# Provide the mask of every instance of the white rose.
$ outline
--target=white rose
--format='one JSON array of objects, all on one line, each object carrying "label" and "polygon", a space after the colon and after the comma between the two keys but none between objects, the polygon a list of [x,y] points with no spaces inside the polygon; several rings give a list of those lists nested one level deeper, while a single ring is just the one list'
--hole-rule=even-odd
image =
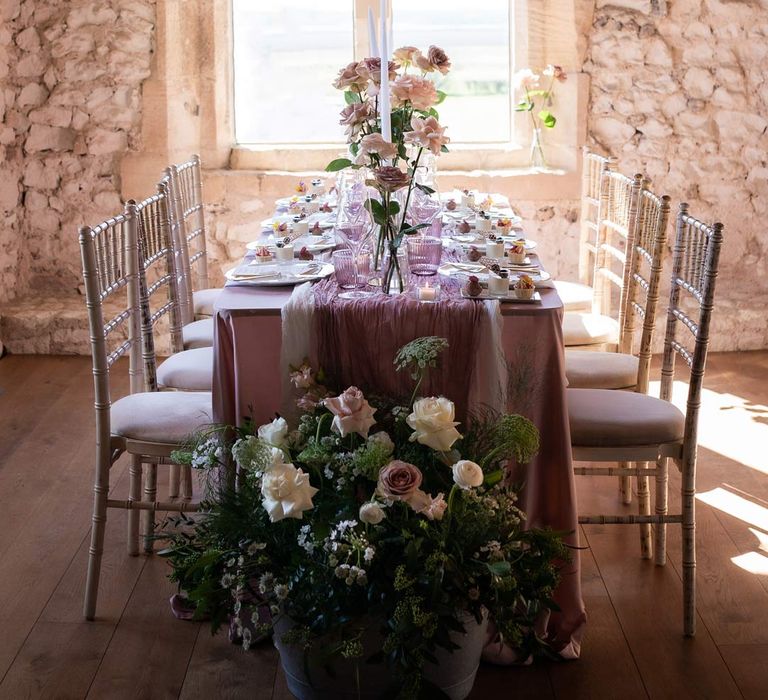
[{"label": "white rose", "polygon": [[452,468],[454,482],[462,489],[467,489],[479,486],[483,483],[484,479],[483,471],[479,465],[469,460],[460,460],[453,465]]},{"label": "white rose", "polygon": [[275,447],[281,447],[286,441],[288,433],[288,425],[284,418],[280,417],[273,420],[271,423],[263,425],[258,428],[258,437],[264,442]]},{"label": "white rose", "polygon": [[389,454],[392,454],[394,450],[394,443],[388,434],[384,431],[379,431],[368,438],[369,442],[379,444],[385,448]]},{"label": "white rose", "polygon": [[385,517],[385,511],[378,503],[372,502],[366,502],[360,507],[359,514],[360,520],[366,523],[375,525],[380,523]]},{"label": "white rose", "polygon": [[415,431],[410,437],[411,442],[416,441],[438,451],[444,452],[448,451],[457,439],[461,438],[461,434],[455,428],[459,423],[454,421],[455,409],[453,402],[444,397],[430,397],[417,400],[414,404],[413,411],[406,420],[408,425]]},{"label": "white rose", "polygon": [[319,490],[311,486],[309,476],[292,464],[283,462],[282,458],[273,453],[273,463],[263,476],[261,492],[263,498],[262,505],[269,514],[271,522],[276,522],[287,517],[301,519],[304,511],[313,508],[312,498]]}]

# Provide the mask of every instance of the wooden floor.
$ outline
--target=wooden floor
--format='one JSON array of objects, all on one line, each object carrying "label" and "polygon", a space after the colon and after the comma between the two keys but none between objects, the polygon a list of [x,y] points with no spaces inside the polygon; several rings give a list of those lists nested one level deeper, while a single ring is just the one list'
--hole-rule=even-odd
[{"label": "wooden floor", "polygon": [[[87,358],[19,356],[0,361],[0,698],[244,698],[264,700],[289,698],[273,649],[267,644],[246,655],[222,636],[212,637],[205,626],[173,619],[166,602],[175,589],[166,579],[167,565],[157,557],[125,555],[125,513],[110,512],[97,622],[83,622],[81,610],[90,523],[93,440],[90,367]],[[481,667],[473,698],[675,698],[768,698],[768,380],[768,352],[712,355],[705,390],[701,435],[698,520],[699,632],[695,639],[683,639],[678,528],[671,528],[671,563],[662,569],[640,559],[637,529],[625,526],[591,526],[583,528],[583,586],[589,621],[580,661],[564,663],[540,662],[521,668]],[[579,477],[580,512],[621,512],[614,479]],[[123,459],[113,469],[113,492],[124,493],[127,485]]]}]

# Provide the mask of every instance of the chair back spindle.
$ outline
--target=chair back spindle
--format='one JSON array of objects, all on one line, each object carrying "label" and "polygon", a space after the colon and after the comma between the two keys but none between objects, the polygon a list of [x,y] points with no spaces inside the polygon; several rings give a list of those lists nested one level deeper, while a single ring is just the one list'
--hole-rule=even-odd
[{"label": "chair back spindle", "polygon": [[597,231],[599,216],[600,198],[604,172],[611,164],[615,163],[614,159],[591,152],[586,145],[583,149],[582,166],[582,181],[579,256],[579,282],[591,286],[593,282],[594,259],[596,252]]}]

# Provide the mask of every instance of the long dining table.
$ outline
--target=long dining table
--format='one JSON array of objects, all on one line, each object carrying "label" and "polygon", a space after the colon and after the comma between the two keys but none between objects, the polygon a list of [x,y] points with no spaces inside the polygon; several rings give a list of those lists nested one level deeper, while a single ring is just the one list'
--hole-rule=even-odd
[{"label": "long dining table", "polygon": [[[520,414],[530,419],[540,431],[540,450],[529,464],[514,467],[513,479],[522,484],[519,506],[527,512],[529,526],[544,527],[567,533],[566,541],[571,547],[571,560],[563,565],[555,600],[559,608],[546,620],[546,637],[563,658],[578,658],[586,615],[581,593],[576,500],[565,392],[566,385],[562,331],[563,304],[554,288],[541,288],[539,303],[500,303],[500,342],[505,360],[505,399],[507,412]],[[284,311],[294,291],[289,287],[261,287],[227,283],[215,305],[213,392],[214,421],[229,425],[241,425],[249,419],[257,426],[271,420],[284,402],[287,385],[282,376],[285,368],[283,341]],[[361,354],[371,354],[372,347],[391,359],[393,350],[419,335],[430,335],[429,319],[440,311],[438,304],[424,305],[404,296],[401,300],[379,300],[378,313],[403,315],[403,309],[411,308],[411,317],[423,320],[415,324],[376,323],[365,332],[372,335],[361,346]],[[359,306],[361,302],[341,300],[332,292],[333,280],[315,287],[315,295],[334,319]],[[514,661],[511,653],[501,649],[489,660],[504,663]],[[453,297],[455,308],[479,302]],[[372,358],[359,357],[364,366]],[[411,337],[396,337],[409,332]]]}]

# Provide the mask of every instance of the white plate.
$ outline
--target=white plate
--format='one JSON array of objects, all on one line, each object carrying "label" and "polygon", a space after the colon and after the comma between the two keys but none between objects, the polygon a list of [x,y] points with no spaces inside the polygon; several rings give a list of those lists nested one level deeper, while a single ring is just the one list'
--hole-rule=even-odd
[{"label": "white plate", "polygon": [[[445,263],[438,268],[438,273],[444,276],[463,276],[468,277],[472,275],[476,276],[482,282],[487,282],[488,272],[487,268],[481,266],[481,270],[457,268],[449,263]],[[511,283],[517,280],[521,275],[526,274],[532,279],[537,286],[541,283],[547,282],[551,280],[551,274],[543,270],[536,272],[527,272],[524,270],[511,270],[510,279]],[[462,262],[457,264],[461,266]]]},{"label": "white plate", "polygon": [[[321,252],[332,249],[336,246],[336,241],[334,236],[325,234],[319,236],[311,235],[301,236],[293,240],[292,243],[296,252],[300,251],[305,246],[310,253]],[[270,236],[264,239],[249,242],[245,247],[249,250],[255,250],[261,247],[267,247],[272,253],[276,249],[274,236]]]},{"label": "white plate", "polygon": [[[333,265],[329,263],[295,262],[286,264],[268,263],[258,263],[243,265],[228,271],[225,276],[229,281],[239,284],[254,286],[289,286],[299,284],[308,281],[315,281],[329,276],[334,270]],[[302,274],[303,272],[313,270],[310,274]],[[248,276],[251,272],[253,276]]]},{"label": "white plate", "polygon": [[[321,228],[329,229],[334,226],[336,219],[336,214],[332,213],[327,213],[319,212],[306,216],[305,220],[310,228],[317,222]],[[261,224],[262,229],[272,230],[273,222],[278,224],[285,223],[289,224],[293,222],[294,216],[286,213],[287,214],[278,214],[262,221]]]},{"label": "white plate", "polygon": [[[478,237],[472,234],[459,234],[452,236],[443,236],[444,240],[449,246],[451,241],[455,241],[456,243],[460,244],[463,249],[467,250],[473,246],[484,251],[485,247],[485,237]],[[521,239],[525,241],[525,249],[528,251],[534,250],[537,246],[537,242],[529,239]],[[502,240],[504,241],[506,250],[510,248],[513,241],[522,240],[518,238],[505,236]]]},{"label": "white plate", "polygon": [[[319,196],[312,201],[316,202],[320,205],[326,203],[334,209],[336,206],[337,200],[335,196],[331,196],[327,194]],[[284,197],[276,200],[276,206],[278,207],[287,209],[292,202],[293,197]]]},{"label": "white plate", "polygon": [[486,288],[477,296],[471,296],[465,293],[464,288],[461,291],[461,296],[466,299],[487,300],[491,300],[495,299],[501,302],[532,303],[541,303],[541,296],[538,291],[535,290],[531,298],[521,298],[517,296],[517,290],[510,289],[507,295],[497,294],[489,294]]}]

